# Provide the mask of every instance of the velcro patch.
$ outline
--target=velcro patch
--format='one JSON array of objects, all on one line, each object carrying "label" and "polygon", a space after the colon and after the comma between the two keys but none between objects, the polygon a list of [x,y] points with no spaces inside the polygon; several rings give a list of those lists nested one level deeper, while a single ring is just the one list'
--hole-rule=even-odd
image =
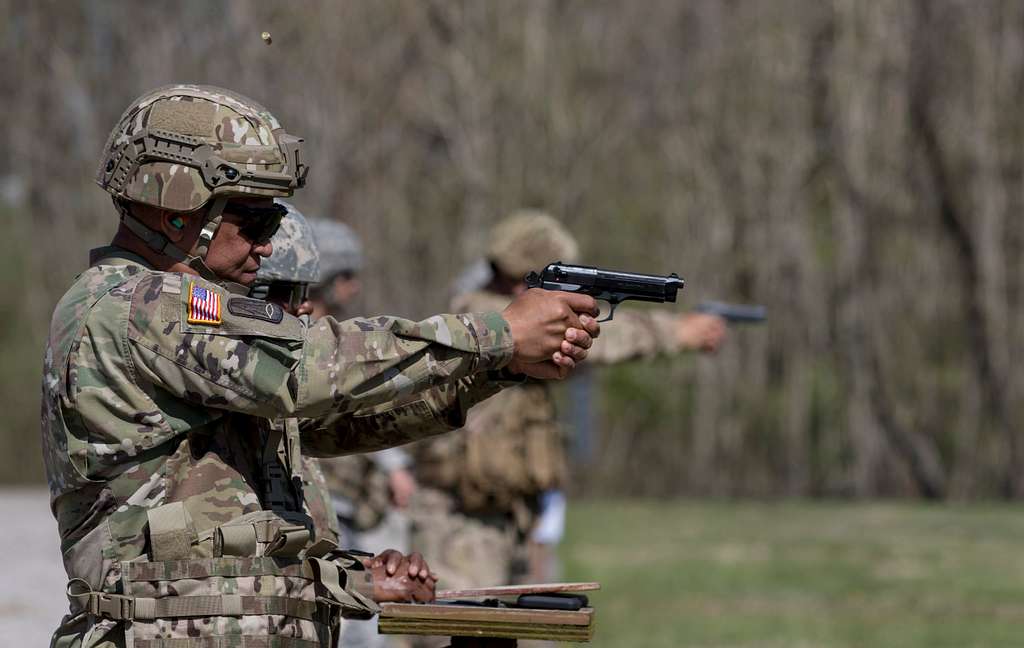
[{"label": "velcro patch", "polygon": [[283,319],[283,310],[279,305],[269,302],[257,299],[241,297],[231,297],[227,303],[228,311],[233,315],[270,322],[275,324],[280,323]]},{"label": "velcro patch", "polygon": [[160,129],[191,136],[200,137],[214,137],[214,120],[216,109],[215,104],[202,100],[193,101],[162,101],[155,104],[150,112],[147,124],[149,128]]},{"label": "velcro patch", "polygon": [[219,294],[211,289],[196,285],[195,282],[190,282],[188,304],[188,323],[193,324],[218,325],[222,324],[221,298]]}]

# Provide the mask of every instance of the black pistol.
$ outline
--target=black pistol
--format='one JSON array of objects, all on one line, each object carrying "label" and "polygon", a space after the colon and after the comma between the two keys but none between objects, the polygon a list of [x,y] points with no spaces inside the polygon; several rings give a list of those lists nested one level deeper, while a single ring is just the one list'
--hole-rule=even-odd
[{"label": "black pistol", "polygon": [[759,305],[749,305],[735,304],[713,301],[706,301],[699,304],[696,309],[697,312],[721,317],[731,324],[748,323],[760,323],[766,321],[766,307]]},{"label": "black pistol", "polygon": [[571,265],[556,262],[547,265],[540,273],[532,272],[525,277],[527,287],[586,294],[610,304],[610,311],[607,318],[598,321],[611,321],[616,307],[624,301],[632,300],[662,303],[676,301],[677,291],[684,287],[684,281],[675,273],[665,276],[616,271],[587,266]]}]

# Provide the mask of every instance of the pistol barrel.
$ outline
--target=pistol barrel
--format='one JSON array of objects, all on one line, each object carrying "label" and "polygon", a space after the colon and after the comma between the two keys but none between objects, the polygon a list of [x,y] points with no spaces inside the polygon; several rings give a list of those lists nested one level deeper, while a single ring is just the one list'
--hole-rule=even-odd
[{"label": "pistol barrel", "polygon": [[757,323],[764,322],[767,316],[766,307],[759,305],[733,304],[714,301],[706,301],[699,304],[696,309],[697,312],[714,315],[721,317],[730,323],[736,324],[741,323]]}]

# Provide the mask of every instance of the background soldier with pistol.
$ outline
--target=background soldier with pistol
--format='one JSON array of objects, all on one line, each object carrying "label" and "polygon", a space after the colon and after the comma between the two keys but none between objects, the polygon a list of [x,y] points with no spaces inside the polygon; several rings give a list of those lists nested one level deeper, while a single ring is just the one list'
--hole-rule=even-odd
[{"label": "background soldier with pistol", "polygon": [[[565,440],[550,390],[541,382],[529,381],[493,397],[470,413],[463,431],[417,444],[415,470],[420,488],[413,502],[413,547],[428,558],[446,588],[501,584],[522,578],[527,572],[527,542],[536,522],[543,493],[563,489],[568,475]],[[557,260],[573,263],[578,255],[578,244],[568,231],[550,215],[535,211],[520,211],[494,227],[487,252],[490,278],[480,288],[457,295],[450,306],[456,311],[499,308],[527,290],[524,275]],[[620,309],[602,331],[602,343],[593,347],[587,360],[609,363],[689,350],[716,351],[725,334],[723,319],[710,315]]]}]

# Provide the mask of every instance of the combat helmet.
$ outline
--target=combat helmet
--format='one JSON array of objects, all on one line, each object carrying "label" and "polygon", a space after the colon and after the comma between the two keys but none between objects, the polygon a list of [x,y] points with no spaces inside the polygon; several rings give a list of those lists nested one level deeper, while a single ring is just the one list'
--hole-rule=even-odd
[{"label": "combat helmet", "polygon": [[250,296],[261,299],[272,299],[288,305],[289,312],[294,312],[308,297],[310,286],[320,280],[320,257],[311,227],[303,215],[292,204],[280,199],[275,199],[275,203],[285,208],[287,212],[281,221],[280,227],[271,240],[273,247],[272,255],[262,261],[255,281],[250,291]]},{"label": "combat helmet", "polygon": [[355,274],[361,271],[363,267],[363,258],[362,245],[357,235],[352,228],[341,222],[330,220],[317,219],[310,222],[315,240],[320,253],[321,275],[322,281],[326,282],[343,273]]},{"label": "combat helmet", "polygon": [[273,252],[271,256],[263,260],[257,274],[257,282],[264,283],[282,282],[312,284],[319,282],[321,273],[320,268],[320,254],[316,245],[313,230],[306,218],[290,203],[280,199],[275,199],[275,203],[283,206],[287,211],[280,224],[280,228],[272,238]]},{"label": "combat helmet", "polygon": [[523,277],[532,270],[540,270],[549,263],[559,261],[574,263],[578,257],[578,245],[575,239],[563,225],[546,213],[535,210],[520,210],[499,222],[492,231],[486,256],[503,275],[518,279]]},{"label": "combat helmet", "polygon": [[[97,184],[112,195],[125,225],[155,250],[190,265],[207,278],[216,279],[203,260],[220,221],[223,208],[229,198],[259,196],[287,197],[304,185],[308,167],[302,162],[300,138],[286,133],[273,115],[254,100],[218,87],[195,85],[170,85],[152,91],[134,100],[109,136],[96,177]],[[133,216],[126,204],[134,202],[177,212],[191,212],[209,206],[200,238],[191,250],[182,250]],[[277,223],[284,216],[285,208],[275,205]],[[268,214],[246,214],[254,218]]]}]

